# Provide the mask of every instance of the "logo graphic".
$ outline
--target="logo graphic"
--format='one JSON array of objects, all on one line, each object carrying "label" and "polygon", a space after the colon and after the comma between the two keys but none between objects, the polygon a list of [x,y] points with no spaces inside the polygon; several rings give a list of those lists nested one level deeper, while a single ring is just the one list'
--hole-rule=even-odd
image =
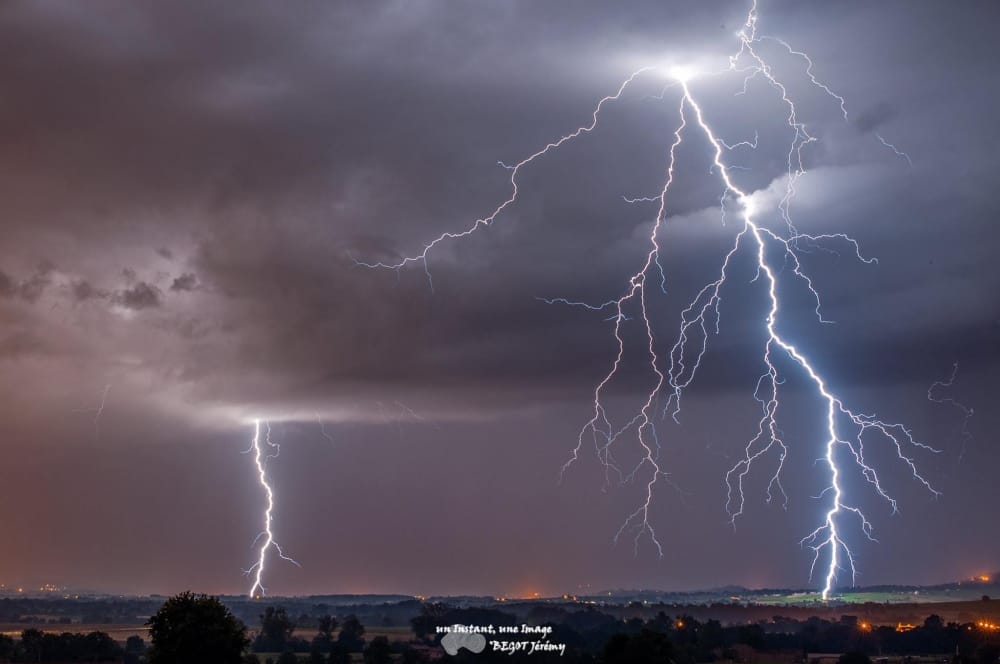
[{"label": "logo graphic", "polygon": [[441,644],[449,656],[455,656],[461,648],[465,648],[474,653],[480,653],[485,649],[487,642],[485,637],[481,634],[477,632],[465,633],[458,633],[453,631],[446,634],[441,640]]}]

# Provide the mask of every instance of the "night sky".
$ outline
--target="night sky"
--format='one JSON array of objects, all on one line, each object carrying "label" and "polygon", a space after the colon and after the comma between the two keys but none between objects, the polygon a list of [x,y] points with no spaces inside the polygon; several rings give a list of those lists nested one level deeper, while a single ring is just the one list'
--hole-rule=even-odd
[{"label": "night sky", "polygon": [[[724,477],[756,430],[765,302],[748,256],[736,257],[715,335],[678,418],[657,423],[669,483],[658,483],[651,518],[665,549],[612,539],[645,490],[645,481],[604,489],[604,470],[587,443],[578,462],[558,481],[616,351],[606,313],[546,304],[539,297],[601,302],[620,295],[645,255],[656,206],[622,200],[659,193],[680,98],[663,75],[646,75],[603,111],[599,127],[521,171],[521,197],[488,230],[440,246],[428,259],[434,290],[420,265],[396,272],[358,267],[354,260],[395,262],[444,231],[460,231],[508,197],[510,173],[502,168],[589,121],[595,104],[638,67],[684,63],[724,70],[748,8],[746,2],[299,2],[86,3],[4,1],[0,16],[0,584],[58,585],[125,592],[245,592],[264,500],[247,450],[255,416],[269,420],[282,455],[267,466],[276,490],[275,535],[302,568],[272,562],[264,581],[272,594],[363,592],[525,594],[628,588],[690,589],[724,585],[809,587],[810,552],[798,546],[823,513],[822,405],[795,365],[781,359],[788,508],[764,501],[765,466],[747,483],[747,510],[734,529],[727,521]],[[919,439],[941,449],[914,458],[942,496],[934,499],[899,464],[881,464],[883,484],[899,500],[900,514],[852,479],[879,543],[851,531],[861,584],[942,582],[1000,568],[996,477],[1000,342],[997,175],[996,3],[762,1],[760,30],[810,52],[816,75],[847,100],[847,123],[835,101],[808,83],[802,62],[774,43],[762,46],[784,77],[812,136],[792,212],[806,233],[850,233],[879,264],[860,264],[843,244],[802,255],[833,325],[818,324],[803,292],[788,290],[781,323],[850,406],[907,424]],[[711,279],[741,222],[737,214],[719,223],[720,186],[705,141],[694,132],[678,151],[679,168],[661,239],[668,294],[656,300],[657,344],[670,347],[682,307]],[[731,152],[736,178],[772,210],[783,189],[789,136],[781,101],[765,83],[731,75],[691,80],[709,121],[730,143],[760,137],[758,149]],[[625,323],[626,361],[606,396],[618,421],[642,402],[652,382],[638,322]],[[958,408],[928,401],[927,388],[958,362],[957,382],[941,393],[975,409],[966,441]],[[909,154],[912,166],[879,142],[878,135]],[[637,451],[635,436],[621,440],[623,459]],[[884,443],[871,441],[872,458],[886,460]]]}]

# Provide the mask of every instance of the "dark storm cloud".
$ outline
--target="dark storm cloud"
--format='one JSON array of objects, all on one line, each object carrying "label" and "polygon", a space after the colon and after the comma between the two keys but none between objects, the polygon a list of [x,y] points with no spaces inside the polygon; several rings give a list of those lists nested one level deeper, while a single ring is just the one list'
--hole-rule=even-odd
[{"label": "dark storm cloud", "polygon": [[170,288],[171,291],[187,292],[194,290],[197,284],[197,278],[195,274],[191,273],[185,273],[175,278],[172,282]]},{"label": "dark storm cloud", "polygon": [[890,121],[896,117],[898,113],[897,109],[887,102],[883,102],[860,113],[854,121],[855,125],[861,133],[868,133],[876,129],[880,126]]},{"label": "dark storm cloud", "polygon": [[142,281],[140,281],[133,286],[122,290],[116,293],[113,298],[114,302],[119,305],[129,309],[138,310],[160,306],[161,302],[161,294],[159,289],[154,286]]},{"label": "dark storm cloud", "polygon": [[[695,52],[706,58],[731,51],[745,2],[300,3],[291,8],[262,2],[157,4],[107,2],[85,8],[67,0],[0,6],[0,139],[0,197],[5,238],[0,249],[0,355],[37,362],[0,386],[17,418],[84,411],[108,381],[136,387],[114,391],[108,419],[143,421],[160,406],[172,417],[156,421],[154,440],[175,442],[174,421],[204,417],[217,427],[216,406],[312,414],[312,405],[343,405],[343,420],[377,420],[374,402],[425,400],[432,417],[459,419],[544,405],[565,409],[540,418],[531,430],[454,424],[447,441],[490,441],[489,453],[462,448],[472,466],[491,454],[508,458],[504,474],[520,477],[508,440],[526,459],[536,445],[545,456],[522,490],[537,493],[589,406],[590,390],[608,369],[616,350],[606,314],[542,303],[539,296],[598,302],[619,296],[643,258],[654,207],[621,201],[658,192],[676,119],[677,96],[654,77],[642,79],[602,115],[600,127],[521,171],[520,198],[491,228],[430,253],[433,292],[420,264],[397,272],[360,269],[353,260],[392,260],[415,253],[433,236],[466,228],[509,195],[508,173],[495,162],[512,163],[589,120],[594,103],[637,67]],[[853,233],[880,265],[857,264],[843,245],[802,256],[835,326],[815,322],[809,297],[789,288],[782,322],[844,389],[922,390],[957,358],[971,384],[987,394],[997,359],[995,144],[991,5],[762,2],[762,29],[810,50],[816,74],[848,99],[848,124],[833,101],[807,84],[800,61],[770,46],[801,97],[801,116],[820,141],[805,148],[809,170],[793,208],[802,230]],[[682,307],[716,272],[736,226],[722,227],[714,208],[720,192],[699,139],[689,133],[663,239],[668,294],[650,299],[658,315],[657,349],[668,350]],[[706,433],[714,401],[751,385],[760,372],[761,291],[746,257],[741,257],[691,399],[707,400],[671,445],[743,435]],[[774,94],[756,80],[743,98],[736,78],[693,82],[711,120],[730,143],[762,136],[759,150],[732,153],[748,188],[765,189],[784,172],[787,156]],[[615,394],[624,396],[651,384],[640,326],[625,325],[629,352]],[[35,424],[14,440],[78,440],[78,421],[56,419],[61,431]],[[912,169],[873,139],[876,131],[913,155]],[[96,450],[146,438],[137,424],[131,436],[97,441]],[[183,473],[191,452],[158,451]],[[180,527],[173,511],[162,509],[148,519]],[[430,461],[403,452],[400,458],[430,474]],[[718,485],[718,476],[704,471],[689,484]],[[578,522],[566,540],[597,534]],[[330,486],[305,470],[301,486]],[[381,458],[404,485],[410,472]],[[200,444],[212,436],[194,430],[184,434]],[[443,478],[434,497],[453,499]],[[374,446],[385,436],[353,431]],[[923,419],[923,403],[901,411]],[[222,454],[211,471],[231,472]],[[48,256],[58,268],[35,269]],[[662,572],[643,568],[647,583]]]},{"label": "dark storm cloud", "polygon": [[0,296],[8,297],[12,295],[17,291],[13,280],[4,272],[0,271]]},{"label": "dark storm cloud", "polygon": [[109,296],[107,292],[96,288],[87,280],[78,280],[73,283],[71,287],[71,295],[76,301],[83,302],[92,299],[105,299]]},{"label": "dark storm cloud", "polygon": [[[593,2],[571,13],[529,3],[494,7],[471,5],[447,12],[430,2],[352,7],[311,4],[291,13],[251,4],[234,26],[215,30],[232,18],[212,7],[123,8],[85,16],[62,2],[46,10],[7,11],[3,65],[19,102],[0,113],[0,122],[24,149],[8,158],[21,160],[8,204],[27,219],[41,217],[84,243],[128,235],[135,228],[154,228],[163,241],[156,254],[169,262],[177,258],[178,238],[194,239],[188,252],[202,287],[229,300],[223,312],[200,326],[245,329],[229,370],[238,372],[257,364],[280,380],[275,389],[315,382],[321,366],[327,382],[378,376],[416,386],[440,380],[489,383],[500,376],[537,383],[600,375],[596,358],[608,357],[608,330],[597,317],[540,305],[537,296],[603,301],[617,294],[643,252],[642,229],[654,210],[623,205],[620,195],[646,195],[656,189],[675,104],[641,98],[658,90],[655,81],[637,84],[634,95],[607,110],[600,129],[524,171],[521,200],[482,241],[448,242],[428,260],[439,294],[432,297],[419,267],[385,275],[352,267],[352,259],[384,260],[416,251],[429,236],[462,228],[506,195],[505,173],[494,160],[513,161],[585,120],[595,99],[613,89],[630,65],[686,51],[725,52],[743,11],[730,3],[703,3],[694,11],[656,5],[626,11]],[[841,16],[811,14],[805,23],[776,11],[768,17],[776,33],[816,42],[817,70],[860,111],[852,121],[864,134],[891,122],[906,127],[891,94],[867,94],[867,79],[856,77],[856,63],[823,45],[818,25],[872,26],[892,15],[891,10],[852,8]],[[896,205],[913,181],[886,198],[855,208],[855,214],[882,220],[871,233],[845,218],[877,256],[914,243],[914,257],[925,249],[918,234],[887,244],[885,231],[937,203],[947,184],[922,193],[922,205]],[[682,296],[711,278],[711,271],[686,269],[718,260],[720,244],[686,244],[701,260],[683,263],[669,276]],[[677,187],[670,214],[687,214],[715,203],[716,185],[702,178]],[[748,137],[754,127],[728,111],[731,92],[705,88],[710,110],[732,141]],[[187,289],[189,272],[159,285],[131,270],[130,284],[144,279],[148,288],[118,293],[117,300],[148,307],[160,304],[160,292]],[[809,123],[831,133],[841,123],[835,103],[808,90]],[[909,70],[927,71],[960,57],[945,51],[929,59],[915,42],[896,45]],[[754,159],[763,177],[746,176],[759,187],[780,173],[781,149]],[[854,267],[815,260],[818,280],[829,274],[829,299],[837,301],[836,272]],[[862,270],[865,288],[876,291],[896,278],[890,264],[881,276]],[[68,182],[58,196],[28,196],[54,178]],[[759,88],[747,103],[755,119],[772,99]],[[845,141],[870,160],[886,159],[871,146]],[[979,196],[964,203],[987,214],[989,199]],[[881,307],[852,311],[857,320],[880,314]],[[920,15],[901,18],[907,30],[919,30]],[[905,145],[926,145],[935,139],[913,134]],[[813,160],[840,160],[817,145]],[[35,76],[18,68],[31,52]],[[117,35],[112,47],[101,37],[110,24]],[[929,313],[911,324],[922,331],[933,317]],[[847,334],[834,342],[849,348],[858,338]],[[440,24],[447,41],[422,29]],[[933,114],[917,104],[909,114]],[[705,373],[709,385],[725,378]],[[72,118],[56,110],[73,105]],[[913,274],[899,264],[900,279]]]},{"label": "dark storm cloud", "polygon": [[36,301],[43,293],[45,289],[49,286],[50,282],[45,275],[35,275],[20,285],[20,293],[21,297],[30,302]]},{"label": "dark storm cloud", "polygon": [[[18,102],[0,111],[0,129],[13,138],[8,206],[24,220],[40,219],[95,253],[135,233],[164,261],[189,261],[201,290],[224,299],[221,310],[184,312],[188,322],[171,329],[242,329],[228,365],[212,364],[214,373],[266,370],[275,376],[275,390],[341,380],[390,380],[416,387],[440,381],[488,384],[497,379],[558,383],[598,376],[611,348],[601,317],[539,304],[537,296],[603,301],[618,294],[643,252],[643,229],[653,209],[624,205],[619,197],[655,191],[675,111],[672,99],[659,103],[642,96],[659,91],[655,81],[639,82],[633,95],[607,109],[600,129],[523,171],[521,200],[482,238],[446,243],[428,259],[438,293],[432,297],[420,267],[384,274],[352,267],[352,259],[390,260],[419,250],[422,242],[442,231],[461,229],[506,195],[505,172],[492,164],[516,159],[586,120],[595,98],[612,90],[628,67],[687,51],[724,53],[744,8],[720,1],[691,8],[638,4],[633,12],[593,2],[570,12],[529,3],[497,6],[469,5],[447,12],[433,3],[389,3],[354,7],[308,4],[290,13],[251,3],[237,21],[214,6],[137,9],[111,3],[91,16],[66,3],[3,13],[7,34],[0,69]],[[840,140],[864,160],[887,162],[873,177],[897,181],[890,197],[869,186],[870,202],[837,215],[884,262],[882,274],[816,258],[811,264],[833,307],[842,301],[855,320],[893,316],[891,301],[870,309],[850,303],[858,289],[891,291],[893,279],[911,279],[927,250],[920,229],[902,239],[890,235],[922,210],[948,210],[949,182],[915,194],[914,183],[929,173],[927,159],[904,185],[877,144]],[[859,77],[857,63],[818,36],[828,26],[870,35],[893,11],[852,5],[843,14],[813,13],[798,21],[796,7],[767,14],[774,33],[816,43],[816,69],[858,112],[850,121],[864,134],[883,128],[895,142],[932,154],[935,136],[891,135],[937,110],[908,97],[936,92],[936,84],[886,95],[893,66]],[[683,297],[710,279],[722,245],[696,238],[679,242],[689,257],[673,256],[672,290]],[[707,108],[732,141],[749,137],[771,100],[763,87],[747,98],[750,120],[730,111],[732,90],[704,86]],[[137,256],[122,257],[130,287],[113,297],[130,307],[163,305],[162,293],[190,290],[192,271],[157,284],[154,273],[137,273]],[[965,56],[946,50],[929,57],[915,40],[893,46],[909,71],[934,72],[952,88],[962,88],[945,67]],[[705,178],[682,183],[671,200],[670,215],[688,215],[715,203],[717,186]],[[808,122],[836,146],[840,119],[834,102],[807,89]],[[915,313],[914,332],[941,341],[969,324],[971,309],[940,321],[929,310]],[[759,151],[747,181],[763,188],[780,173],[781,153]],[[714,341],[719,351],[739,355],[752,322],[728,315],[732,339]],[[846,352],[860,344],[892,345],[889,331],[831,339]],[[815,166],[852,164],[823,143],[809,147]],[[986,217],[992,202],[980,194],[963,201],[970,217]],[[907,33],[919,34],[924,14],[917,12],[897,19]],[[76,278],[111,291],[114,285],[91,271]],[[171,363],[206,369],[200,357],[183,353]],[[53,181],[64,182],[57,195],[37,196]],[[30,243],[33,225],[11,228]],[[978,29],[968,22],[955,21],[955,34]],[[794,76],[800,63],[786,57],[784,72]],[[447,40],[423,29],[438,24]],[[706,387],[726,377],[704,374]],[[205,343],[231,344],[211,333]],[[239,401],[241,394],[218,394],[219,399]],[[850,288],[837,289],[842,271]],[[792,310],[808,314],[807,301]]]},{"label": "dark storm cloud", "polygon": [[24,280],[16,280],[5,273],[0,272],[0,296],[9,297],[18,297],[30,303],[36,302],[51,284],[51,273],[53,268],[48,262],[42,262],[34,273]]}]

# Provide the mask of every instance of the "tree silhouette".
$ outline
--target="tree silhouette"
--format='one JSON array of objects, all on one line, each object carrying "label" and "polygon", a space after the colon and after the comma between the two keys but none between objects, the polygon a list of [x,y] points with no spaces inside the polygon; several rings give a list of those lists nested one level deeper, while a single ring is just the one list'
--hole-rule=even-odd
[{"label": "tree silhouette", "polygon": [[261,616],[261,630],[253,643],[253,650],[259,652],[284,652],[289,647],[296,624],[289,618],[285,609],[268,606]]},{"label": "tree silhouette", "polygon": [[400,664],[426,664],[429,660],[425,654],[409,646],[405,646],[402,651],[401,659],[399,660]]},{"label": "tree silhouette", "polygon": [[289,651],[285,651],[277,660],[276,664],[298,664],[298,658],[293,652]]},{"label": "tree silhouette", "polygon": [[364,651],[363,657],[365,664],[389,664],[392,662],[391,649],[387,636],[378,636],[373,639]]},{"label": "tree silhouette", "polygon": [[338,626],[338,621],[333,617],[329,615],[323,615],[318,618],[318,632],[312,641],[312,650],[322,653],[329,652],[331,644],[333,643],[333,634]]},{"label": "tree silhouette", "polygon": [[40,630],[34,629],[27,629],[22,631],[21,640],[22,659],[29,662],[38,662],[42,660],[43,650],[44,635]]},{"label": "tree silhouette", "polygon": [[137,635],[132,635],[127,638],[125,646],[125,653],[135,653],[140,654],[146,651],[146,645],[143,639]]},{"label": "tree silhouette", "polygon": [[993,644],[984,644],[977,650],[976,657],[979,663],[980,664],[995,664],[1000,658],[1000,646]]},{"label": "tree silhouette", "polygon": [[169,599],[148,621],[152,645],[148,653],[149,664],[240,664],[249,641],[245,633],[245,627],[217,598],[184,592]]},{"label": "tree silhouette", "polygon": [[365,629],[356,616],[352,614],[345,618],[338,636],[338,644],[349,652],[359,652],[363,650],[365,643],[364,637]]},{"label": "tree silhouette", "polygon": [[435,635],[435,630],[437,626],[443,624],[444,617],[449,609],[444,603],[422,603],[419,615],[411,619],[411,627],[417,639],[422,640]]},{"label": "tree silhouette", "polygon": [[671,642],[665,634],[644,629],[638,634],[631,635],[617,634],[610,639],[605,647],[603,661],[608,663],[621,664],[644,664],[648,662],[671,662],[672,649]]},{"label": "tree silhouette", "polygon": [[838,660],[838,664],[871,664],[871,659],[864,653],[856,651],[843,654]]},{"label": "tree silhouette", "polygon": [[338,621],[333,616],[327,615],[319,616],[318,623],[318,632],[323,635],[332,639],[332,635],[338,626]]},{"label": "tree silhouette", "polygon": [[338,642],[334,642],[331,646],[331,648],[327,662],[330,664],[350,664],[351,658],[349,651]]},{"label": "tree silhouette", "polygon": [[15,645],[12,653],[8,655],[0,654],[0,660],[12,659],[17,662],[75,662],[79,661],[94,662],[121,662],[125,651],[107,634],[102,632],[78,633],[65,632],[60,634],[44,633],[36,629],[29,629],[22,632],[21,642]]},{"label": "tree silhouette", "polygon": [[13,638],[7,635],[0,634],[0,661],[9,661],[13,656],[15,649],[15,642]]}]

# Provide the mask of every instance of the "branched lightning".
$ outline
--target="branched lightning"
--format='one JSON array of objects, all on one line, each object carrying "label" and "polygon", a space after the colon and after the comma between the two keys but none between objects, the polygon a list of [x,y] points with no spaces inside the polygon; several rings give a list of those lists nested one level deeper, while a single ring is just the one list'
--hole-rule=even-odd
[{"label": "branched lightning", "polygon": [[488,215],[477,220],[463,231],[443,233],[424,246],[423,250],[418,255],[406,257],[395,263],[354,261],[358,265],[371,268],[386,268],[398,270],[412,263],[422,262],[429,286],[433,292],[433,282],[427,262],[429,253],[438,245],[447,240],[465,237],[484,227],[491,225],[502,212],[516,201],[518,193],[517,176],[523,167],[563,144],[583,134],[589,133],[596,128],[599,114],[606,103],[619,99],[629,85],[641,74],[652,69],[652,67],[645,67],[635,72],[624,81],[615,93],[600,100],[592,114],[592,120],[590,124],[582,126],[552,142],[514,165],[508,165],[498,161],[499,165],[510,172],[511,193],[508,198],[499,205]]},{"label": "branched lightning", "polygon": [[927,391],[927,399],[936,403],[950,405],[959,411],[963,415],[960,430],[962,445],[958,457],[959,464],[963,460],[968,443],[973,438],[969,428],[969,423],[974,414],[974,409],[949,396],[938,396],[937,391],[953,387],[957,377],[959,366],[956,361],[953,365],[951,373],[947,379],[934,381]]},{"label": "branched lightning", "polygon": [[[809,382],[823,404],[822,462],[829,480],[817,498],[827,501],[821,523],[800,541],[814,552],[809,577],[824,560],[822,598],[829,599],[841,571],[849,573],[853,584],[857,567],[843,534],[852,526],[874,541],[872,524],[845,488],[845,473],[856,472],[894,514],[899,506],[885,488],[875,466],[869,462],[865,443],[885,445],[918,484],[936,496],[937,492],[917,469],[915,454],[938,451],[918,441],[909,428],[848,407],[802,348],[782,331],[780,291],[790,282],[807,288],[817,321],[825,324],[820,295],[799,258],[812,250],[834,251],[830,245],[846,246],[858,261],[875,264],[876,259],[865,256],[856,240],[842,233],[809,234],[798,231],[790,212],[799,178],[805,173],[804,149],[816,140],[799,116],[794,99],[762,53],[768,43],[805,64],[805,74],[813,86],[835,101],[845,121],[848,117],[846,100],[816,76],[811,58],[777,37],[758,35],[757,4],[754,0],[727,69],[710,75],[738,74],[744,78],[738,95],[744,95],[754,81],[762,81],[775,95],[791,135],[786,157],[785,190],[777,206],[781,231],[763,225],[754,207],[754,192],[740,187],[732,174],[741,167],[727,163],[727,155],[739,148],[757,149],[760,137],[727,144],[712,127],[690,84],[697,73],[678,68],[645,67],[628,76],[614,93],[601,99],[592,112],[591,122],[551,142],[514,165],[499,164],[510,171],[510,195],[490,213],[459,232],[445,232],[424,245],[422,252],[393,263],[357,263],[367,267],[400,269],[411,263],[422,262],[429,282],[428,255],[440,243],[469,235],[492,223],[517,200],[519,171],[568,141],[595,130],[603,107],[619,99],[640,74],[665,73],[672,79],[658,99],[677,89],[676,122],[668,150],[662,187],[656,196],[622,197],[627,203],[656,203],[658,208],[648,239],[648,249],[618,298],[596,304],[563,297],[538,298],[549,304],[573,306],[601,313],[610,324],[614,351],[608,371],[594,388],[592,416],[583,426],[560,476],[579,458],[585,444],[591,442],[605,470],[605,483],[641,481],[642,498],[615,534],[615,542],[627,533],[633,535],[636,550],[645,535],[662,557],[664,548],[650,520],[658,482],[671,483],[665,468],[655,421],[662,415],[678,419],[683,394],[695,379],[711,335],[719,333],[723,292],[729,280],[730,267],[737,255],[750,255],[756,263],[754,282],[766,289],[768,305],[761,318],[766,339],[761,350],[762,372],[752,393],[760,405],[760,419],[738,462],[726,473],[726,510],[734,527],[745,506],[744,480],[755,466],[771,463],[765,499],[789,502],[780,478],[790,449],[778,424],[782,378],[780,357]],[[701,135],[711,147],[711,171],[721,183],[720,211],[724,222],[727,208],[738,207],[742,224],[721,263],[717,278],[703,287],[681,312],[675,340],[668,351],[659,351],[650,302],[657,293],[666,294],[666,273],[660,262],[661,238],[667,224],[668,199],[675,179],[678,149],[690,131]],[[624,324],[634,319],[642,324],[646,339],[643,350],[653,380],[644,400],[624,422],[613,423],[603,400],[625,357]],[[638,464],[624,469],[614,458],[615,445],[625,434],[634,435],[640,447]],[[881,143],[906,156],[879,137]],[[655,289],[646,289],[651,277]]]},{"label": "branched lightning", "polygon": [[281,547],[275,540],[272,528],[274,503],[274,492],[268,480],[265,468],[267,460],[276,458],[280,451],[280,446],[270,440],[270,425],[265,423],[265,433],[263,443],[272,450],[265,456],[263,452],[261,437],[261,420],[254,420],[254,433],[250,448],[245,452],[254,454],[254,462],[257,470],[259,482],[264,490],[266,498],[266,508],[264,514],[264,527],[254,540],[252,547],[261,542],[256,562],[244,572],[248,576],[252,576],[253,582],[248,594],[252,598],[258,598],[264,595],[266,590],[262,582],[268,551],[273,548],[280,558],[300,567],[299,563],[284,554]]},{"label": "branched lightning", "polygon": [[93,421],[95,437],[100,437],[100,421],[104,411],[109,393],[112,387],[111,383],[104,386],[98,407],[87,409],[79,409],[74,412],[93,413]]}]

